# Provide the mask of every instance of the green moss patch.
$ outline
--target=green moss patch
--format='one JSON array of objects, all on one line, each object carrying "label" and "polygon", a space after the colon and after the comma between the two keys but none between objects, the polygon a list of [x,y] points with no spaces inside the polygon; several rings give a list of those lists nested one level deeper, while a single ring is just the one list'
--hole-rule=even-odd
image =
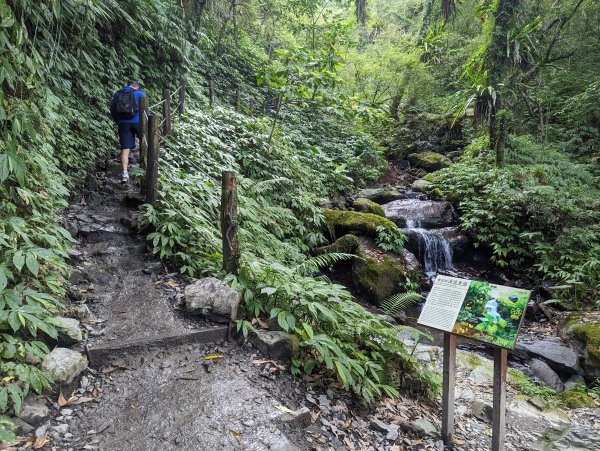
[{"label": "green moss patch", "polygon": [[364,198],[358,198],[353,202],[353,207],[356,211],[366,213],[371,213],[380,216],[385,217],[385,213],[383,207],[377,203],[368,199]]},{"label": "green moss patch", "polygon": [[320,247],[315,250],[315,255],[320,255],[328,253],[341,253],[352,254],[356,253],[359,243],[359,239],[356,235],[348,234],[343,236],[330,245]]},{"label": "green moss patch", "polygon": [[354,233],[374,237],[378,237],[377,227],[381,226],[387,229],[397,229],[397,226],[391,221],[383,217],[370,213],[366,213],[351,211],[343,211],[324,208],[323,210],[327,225],[339,236],[349,233]]},{"label": "green moss patch", "polygon": [[573,332],[574,336],[585,344],[587,350],[588,356],[600,363],[600,323],[592,322],[586,324],[577,326],[573,328]]},{"label": "green moss patch", "polygon": [[585,393],[581,391],[575,390],[568,390],[557,395],[558,399],[569,408],[590,408],[595,407],[595,401],[590,396]]}]

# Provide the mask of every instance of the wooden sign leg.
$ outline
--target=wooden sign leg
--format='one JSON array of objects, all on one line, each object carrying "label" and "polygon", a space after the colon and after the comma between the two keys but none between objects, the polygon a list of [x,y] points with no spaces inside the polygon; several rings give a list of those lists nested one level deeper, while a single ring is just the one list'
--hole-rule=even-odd
[{"label": "wooden sign leg", "polygon": [[443,382],[442,405],[442,440],[447,447],[452,447],[452,437],[454,429],[454,414],[455,392],[456,349],[457,337],[446,332],[444,336],[443,361]]},{"label": "wooden sign leg", "polygon": [[496,348],[494,351],[494,370],[493,403],[492,436],[492,451],[505,451],[505,436],[506,424],[505,420],[506,408],[506,390],[507,368],[507,349]]}]

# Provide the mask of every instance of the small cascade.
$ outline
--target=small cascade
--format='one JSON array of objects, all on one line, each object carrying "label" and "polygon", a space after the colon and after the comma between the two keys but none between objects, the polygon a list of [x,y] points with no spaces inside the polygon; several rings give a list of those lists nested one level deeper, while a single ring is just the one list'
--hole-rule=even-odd
[{"label": "small cascade", "polygon": [[418,257],[423,263],[425,273],[431,277],[435,275],[439,269],[451,269],[453,266],[453,253],[452,248],[448,240],[441,234],[422,228],[419,220],[406,219],[406,228],[410,230],[418,236]]}]

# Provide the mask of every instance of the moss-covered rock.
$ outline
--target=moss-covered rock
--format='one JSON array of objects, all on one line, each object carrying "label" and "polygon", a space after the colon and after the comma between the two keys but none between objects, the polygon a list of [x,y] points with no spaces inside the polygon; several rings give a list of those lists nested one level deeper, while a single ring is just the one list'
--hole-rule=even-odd
[{"label": "moss-covered rock", "polygon": [[427,193],[435,188],[435,185],[431,182],[427,180],[423,179],[417,179],[411,184],[411,188],[415,191]]},{"label": "moss-covered rock", "polygon": [[379,216],[385,217],[385,213],[383,207],[377,203],[366,198],[359,198],[354,201],[353,206],[354,210],[359,212],[375,214]]},{"label": "moss-covered rock", "polygon": [[338,239],[333,243],[329,245],[320,247],[314,250],[316,255],[320,255],[328,253],[340,253],[355,254],[358,248],[359,242],[359,238],[355,235],[351,234],[347,234]]},{"label": "moss-covered rock", "polygon": [[361,259],[356,259],[353,263],[352,271],[355,288],[369,301],[378,304],[398,292],[403,284],[410,280],[415,281],[420,278],[420,266],[413,265],[417,258],[405,250],[402,257],[380,250],[372,239],[362,237],[359,240],[358,255]]},{"label": "moss-covered rock", "polygon": [[580,350],[582,361],[582,366],[586,380],[591,382],[600,377],[600,313],[596,312],[589,312],[583,313],[579,312],[571,315],[567,318],[560,329],[561,336],[570,344]]},{"label": "moss-covered rock", "polygon": [[379,204],[384,204],[390,202],[394,200],[402,199],[406,198],[406,195],[392,188],[370,188],[362,190],[358,194],[358,198],[364,198]]},{"label": "moss-covered rock", "polygon": [[557,398],[569,408],[590,408],[595,407],[595,400],[585,393],[581,391],[577,390],[568,390],[557,395]]},{"label": "moss-covered rock", "polygon": [[432,172],[444,168],[449,167],[453,162],[447,157],[439,153],[430,151],[425,151],[423,152],[419,152],[408,155],[408,159],[410,163],[423,169],[429,172]]},{"label": "moss-covered rock", "polygon": [[366,213],[351,211],[344,211],[328,209],[323,209],[324,214],[328,227],[334,231],[337,237],[349,233],[353,233],[373,237],[378,237],[377,227],[381,226],[387,229],[396,229],[397,227],[393,222],[381,216],[370,213]]}]

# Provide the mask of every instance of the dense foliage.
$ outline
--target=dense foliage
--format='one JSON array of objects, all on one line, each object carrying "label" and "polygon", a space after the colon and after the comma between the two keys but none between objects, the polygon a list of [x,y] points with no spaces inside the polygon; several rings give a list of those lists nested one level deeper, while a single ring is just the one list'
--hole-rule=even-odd
[{"label": "dense foliage", "polygon": [[[65,301],[71,236],[61,227],[61,212],[70,193],[95,164],[114,149],[113,128],[106,113],[108,96],[128,77],[136,77],[153,100],[164,87],[174,88],[181,77],[187,78],[190,109],[165,144],[159,203],[145,212],[144,222],[153,228],[149,238],[159,255],[188,275],[219,274],[244,291],[246,317],[238,324],[247,333],[270,318],[299,338],[293,371],[321,371],[367,399],[394,392],[386,380],[385,363],[404,351],[392,328],[354,303],[346,290],[317,275],[320,269],[348,256],[336,254],[310,259],[310,251],[325,242],[319,200],[370,184],[385,167],[379,142],[391,158],[402,158],[416,141],[442,132],[444,144],[463,152],[451,167],[431,175],[435,194],[457,203],[463,228],[490,250],[497,265],[531,272],[554,283],[561,303],[574,307],[599,301],[600,285],[599,170],[600,147],[599,0],[538,1],[496,0],[435,1],[423,0],[375,0],[355,2],[336,0],[0,0],[0,412],[17,407],[30,388],[40,393],[51,382],[37,367],[57,329],[52,319]],[[240,172],[242,268],[237,277],[221,274],[220,234],[218,229],[219,173],[226,168]],[[378,242],[381,247],[400,253],[404,237],[381,231]],[[6,422],[0,417],[0,440]]]}]

